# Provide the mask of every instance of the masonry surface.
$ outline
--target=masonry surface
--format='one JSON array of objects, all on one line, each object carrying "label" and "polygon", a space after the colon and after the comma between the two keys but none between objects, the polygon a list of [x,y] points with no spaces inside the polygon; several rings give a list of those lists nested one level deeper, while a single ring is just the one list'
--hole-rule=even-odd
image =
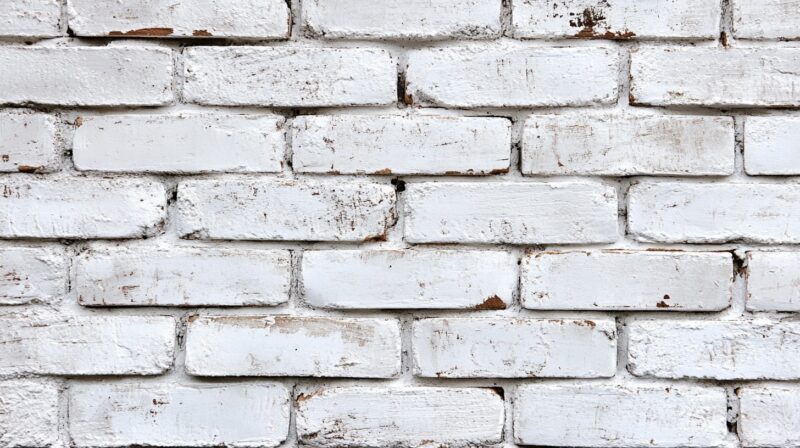
[{"label": "masonry surface", "polygon": [[10,0],[0,10],[0,448],[217,447],[687,447],[800,447],[800,171],[800,0]]}]

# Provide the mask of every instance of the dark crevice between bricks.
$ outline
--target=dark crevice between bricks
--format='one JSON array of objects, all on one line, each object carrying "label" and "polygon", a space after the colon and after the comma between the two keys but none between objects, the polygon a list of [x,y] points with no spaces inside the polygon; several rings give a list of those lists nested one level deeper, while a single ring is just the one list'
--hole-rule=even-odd
[{"label": "dark crevice between bricks", "polygon": [[405,181],[402,180],[398,178],[393,178],[390,182],[390,183],[395,186],[395,189],[397,193],[400,193],[405,191]]},{"label": "dark crevice between bricks", "polygon": [[736,250],[731,251],[733,262],[733,277],[739,276],[746,279],[748,274],[746,257],[740,256]]}]

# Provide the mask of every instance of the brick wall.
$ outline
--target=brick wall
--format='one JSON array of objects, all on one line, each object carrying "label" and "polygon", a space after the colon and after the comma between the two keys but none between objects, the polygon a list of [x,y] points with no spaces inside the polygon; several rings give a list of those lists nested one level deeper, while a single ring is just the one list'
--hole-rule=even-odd
[{"label": "brick wall", "polygon": [[0,9],[0,447],[228,446],[233,447],[512,447],[517,445],[609,447],[787,447],[800,445],[800,321],[800,167],[800,0],[2,0]]}]

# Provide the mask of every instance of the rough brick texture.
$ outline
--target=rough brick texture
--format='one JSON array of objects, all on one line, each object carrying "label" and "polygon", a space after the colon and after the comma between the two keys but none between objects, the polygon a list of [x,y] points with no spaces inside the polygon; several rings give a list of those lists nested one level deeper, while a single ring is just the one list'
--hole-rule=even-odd
[{"label": "rough brick texture", "polygon": [[0,382],[0,446],[9,448],[16,447],[47,446],[55,445],[58,440],[58,407],[59,395],[57,386],[49,382],[37,380],[5,380]]},{"label": "rough brick texture", "polygon": [[800,261],[800,252],[780,252],[754,251],[748,253],[747,258],[748,269],[747,284],[747,305],[749,309],[759,311],[800,311]]},{"label": "rough brick texture", "polygon": [[64,250],[59,247],[9,247],[0,249],[0,301],[0,305],[12,305],[32,303],[52,303],[62,297],[67,291],[67,271],[68,261]]},{"label": "rough brick texture", "polygon": [[0,135],[4,138],[0,142],[0,172],[12,172],[39,173],[57,170],[60,160],[60,153],[57,141],[58,131],[56,121],[52,116],[36,113],[31,114],[9,113],[0,113]]},{"label": "rough brick texture", "polygon": [[800,175],[800,117],[782,117],[771,116],[767,117],[746,117],[744,138],[745,146],[745,164],[746,172],[750,175]]},{"label": "rough brick texture", "polygon": [[795,446],[800,444],[800,433],[796,424],[800,414],[800,389],[796,385],[788,386],[747,387],[740,390],[739,394],[741,402],[740,419],[742,445],[746,447],[772,447]]},{"label": "rough brick texture", "polygon": [[55,37],[61,35],[61,0],[8,0],[3,2],[0,12],[0,36],[5,37]]}]

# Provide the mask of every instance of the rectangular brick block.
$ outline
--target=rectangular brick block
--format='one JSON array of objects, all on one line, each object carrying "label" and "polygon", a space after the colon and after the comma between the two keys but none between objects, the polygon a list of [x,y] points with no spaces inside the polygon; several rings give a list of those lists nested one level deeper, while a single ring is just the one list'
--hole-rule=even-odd
[{"label": "rectangular brick block", "polygon": [[172,364],[175,341],[175,320],[171,317],[145,316],[115,316],[73,317],[58,319],[15,316],[0,318],[0,359],[5,360],[0,366],[0,375],[27,374],[60,375],[151,375],[164,373]]},{"label": "rectangular brick block", "polygon": [[800,186],[789,184],[715,183],[644,182],[630,187],[628,198],[628,231],[636,240],[677,243],[719,243],[739,240],[762,243],[800,243]]},{"label": "rectangular brick block", "polygon": [[743,321],[699,321],[641,321],[628,324],[629,340],[629,359],[628,370],[637,376],[668,378],[693,378],[727,380],[738,379],[761,379],[794,380],[800,378],[800,322],[772,322],[765,320]]},{"label": "rectangular brick block", "polygon": [[304,28],[311,36],[326,38],[411,39],[476,38],[498,37],[501,30],[501,16],[502,2],[498,0],[439,0],[435,2],[398,2],[394,0],[372,0],[368,6],[361,0],[310,0],[303,3]]},{"label": "rectangular brick block", "polygon": [[62,34],[60,30],[61,4],[60,0],[10,0],[3,2],[3,6],[0,10],[0,37],[54,37]]},{"label": "rectangular brick block", "polygon": [[549,320],[494,318],[431,318],[415,321],[413,327],[413,346],[414,374],[424,377],[453,378],[502,378],[557,377],[592,378],[613,376],[616,368],[616,331],[614,320],[571,320],[553,319]]},{"label": "rectangular brick block", "polygon": [[614,242],[617,238],[617,201],[615,188],[596,182],[545,182],[461,183],[448,182],[409,184],[406,189],[405,239],[412,243],[446,242],[459,243],[562,244]]},{"label": "rectangular brick block", "polygon": [[282,170],[285,147],[283,127],[283,118],[271,115],[237,115],[209,113],[173,115],[106,115],[81,118],[82,124],[75,132],[73,147],[73,158],[77,169],[84,170],[122,172],[187,173],[220,172],[278,172]]},{"label": "rectangular brick block", "polygon": [[383,105],[393,103],[397,100],[397,83],[396,62],[386,50],[361,48],[259,47],[196,47],[185,50],[185,75],[184,96],[187,101],[207,105],[250,105],[284,107],[315,107],[361,105]]},{"label": "rectangular brick block", "polygon": [[303,255],[304,302],[316,307],[350,309],[440,309],[452,308],[502,309],[511,304],[517,287],[517,259],[509,253],[500,251],[408,250],[353,251],[334,250],[330,251],[305,251]]},{"label": "rectangular brick block", "polygon": [[733,16],[733,27],[734,35],[739,39],[780,39],[784,40],[800,38],[800,4],[795,0],[753,0],[749,1],[740,1],[732,2]]},{"label": "rectangular brick block", "polygon": [[173,63],[171,51],[167,49],[127,47],[32,47],[4,46],[0,49],[0,78],[5,86],[0,91],[0,103],[15,104],[33,103],[72,106],[111,106],[136,105],[149,106],[164,105],[172,102]]},{"label": "rectangular brick block", "polygon": [[166,193],[162,184],[150,181],[126,179],[111,180],[87,178],[33,179],[19,175],[6,177],[2,181],[2,197],[0,201],[0,238],[135,238],[152,235],[162,226],[165,217]]},{"label": "rectangular brick block", "polygon": [[733,276],[732,256],[728,253],[623,252],[593,252],[536,253],[524,258],[522,266],[521,295],[523,306],[530,309],[641,310],[718,311],[729,306]]},{"label": "rectangular brick block", "polygon": [[389,378],[398,375],[400,370],[400,331],[397,321],[382,319],[356,319],[317,317],[264,316],[231,316],[227,317],[199,317],[190,321],[187,334],[186,369],[189,374],[201,376],[288,376]]},{"label": "rectangular brick block", "polygon": [[58,407],[59,397],[58,389],[54,383],[31,380],[6,380],[0,382],[0,446],[7,448],[42,446],[55,446],[58,441]]},{"label": "rectangular brick block", "polygon": [[228,180],[223,181],[213,180],[192,180],[181,183],[178,190],[178,233],[185,238],[272,240],[356,241],[381,238],[394,221],[395,192],[393,186],[361,182],[347,182],[292,180]]},{"label": "rectangular brick block", "polygon": [[336,115],[332,116],[300,116],[293,121],[293,168],[298,172],[360,174],[470,174],[481,175],[508,171],[511,145],[511,124],[508,119],[491,117],[462,117],[417,115],[401,116]]},{"label": "rectangular brick block", "polygon": [[800,311],[800,259],[800,252],[769,252],[753,251],[747,253],[747,309],[754,311],[784,311],[789,312]]},{"label": "rectangular brick block", "polygon": [[15,305],[33,303],[53,303],[67,292],[67,260],[63,249],[56,247],[28,248],[23,247],[7,247],[0,250],[0,305]]},{"label": "rectangular brick block", "polygon": [[49,115],[37,113],[28,114],[12,113],[0,113],[0,167],[0,172],[18,172],[34,173],[49,172],[58,170],[60,161],[60,151],[56,144],[58,130],[55,119]]},{"label": "rectangular brick block", "polygon": [[754,175],[800,175],[800,117],[788,117],[766,116],[764,117],[746,117],[744,129],[744,161],[747,174]]},{"label": "rectangular brick block", "polygon": [[289,251],[224,249],[216,248],[196,248],[146,249],[129,248],[90,251],[76,260],[76,280],[75,285],[81,305],[98,306],[233,306],[252,305],[267,306],[285,303],[289,297],[291,261]]},{"label": "rectangular brick block", "polygon": [[542,446],[625,447],[661,446],[676,447],[729,447],[732,439],[727,430],[727,400],[725,390],[720,387],[711,388],[688,386],[636,385],[588,383],[586,384],[526,385],[518,388],[514,405],[514,430],[516,443]]},{"label": "rectangular brick block", "polygon": [[521,164],[523,173],[538,175],[596,175],[617,176],[640,175],[729,175],[733,173],[735,149],[733,120],[729,117],[658,115],[611,112],[593,113],[579,112],[554,115],[532,115],[526,120],[523,132]]},{"label": "rectangular brick block", "polygon": [[283,385],[263,383],[178,384],[128,381],[108,383],[73,383],[69,390],[69,430],[75,447],[126,447],[130,446],[193,447],[275,447],[286,439],[289,427],[289,392]]},{"label": "rectangular brick block", "polygon": [[800,107],[800,90],[795,87],[800,81],[800,48],[734,48],[726,49],[711,47],[694,48],[686,47],[653,47],[634,50],[631,57],[631,102],[638,105],[673,106],[681,105],[715,107]]},{"label": "rectangular brick block", "polygon": [[392,388],[345,387],[318,390],[307,395],[300,394],[297,404],[297,430],[301,442],[310,446],[325,448],[376,446],[485,446],[499,443],[502,439],[504,416],[503,400],[498,393],[490,389],[414,387]]},{"label": "rectangular brick block", "polygon": [[800,417],[800,388],[794,385],[758,387],[754,384],[753,387],[744,387],[739,390],[740,401],[739,426],[739,434],[743,447],[784,447],[800,445],[800,427],[796,424]]},{"label": "rectangular brick block", "polygon": [[628,0],[615,1],[579,0],[525,0],[513,2],[513,16],[514,36],[524,38],[558,38],[571,37],[591,39],[710,39],[719,35],[720,2],[713,0],[681,0],[668,2]]},{"label": "rectangular brick block", "polygon": [[499,44],[414,50],[409,52],[406,76],[408,84],[406,90],[416,104],[426,106],[442,106],[466,108],[483,107],[575,106],[613,103],[618,99],[618,70],[619,58],[616,50],[602,47],[564,48],[540,48],[503,43]]},{"label": "rectangular brick block", "polygon": [[174,37],[227,37],[288,39],[290,19],[287,3],[282,0],[149,0],[145,3],[117,2],[97,2],[93,0],[68,0],[69,26],[77,36]]}]

